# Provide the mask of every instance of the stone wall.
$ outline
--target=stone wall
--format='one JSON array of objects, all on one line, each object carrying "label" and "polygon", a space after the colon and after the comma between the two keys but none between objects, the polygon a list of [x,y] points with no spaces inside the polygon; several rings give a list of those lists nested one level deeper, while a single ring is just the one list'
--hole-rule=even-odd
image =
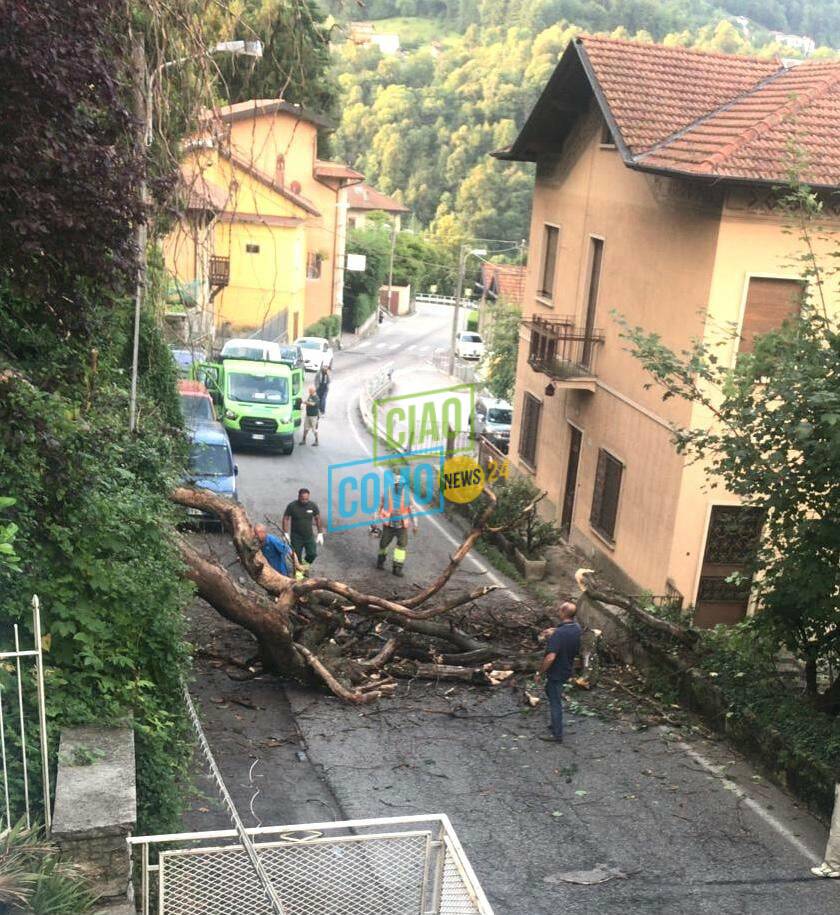
[{"label": "stone wall", "polygon": [[130,887],[131,863],[126,839],[135,828],[137,819],[134,738],[132,728],[106,728],[90,726],[65,729],[61,734],[52,830],[52,837],[59,846],[62,858],[75,862],[88,879],[94,892],[104,898],[121,897],[125,899]]}]

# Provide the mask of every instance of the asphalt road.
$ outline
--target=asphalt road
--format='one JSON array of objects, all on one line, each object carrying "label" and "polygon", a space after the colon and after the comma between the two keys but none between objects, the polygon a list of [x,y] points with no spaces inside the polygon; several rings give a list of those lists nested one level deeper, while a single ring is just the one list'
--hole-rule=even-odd
[{"label": "asphalt road", "polygon": [[[821,856],[826,830],[782,792],[765,782],[734,752],[691,731],[645,727],[631,701],[621,709],[605,689],[581,698],[562,748],[537,739],[545,733],[544,710],[524,711],[513,689],[487,691],[419,683],[402,685],[395,698],[364,710],[267,678],[236,684],[205,661],[198,665],[195,686],[207,732],[238,806],[250,822],[275,823],[441,812],[449,814],[497,915],[554,915],[558,912],[821,915],[840,912],[840,885],[811,878],[807,868]],[[240,496],[252,518],[279,521],[285,504],[305,485],[325,511],[328,464],[366,458],[372,444],[358,417],[357,398],[365,378],[393,362],[402,386],[427,383],[432,348],[447,345],[450,310],[432,310],[382,327],[377,336],[335,356],[333,381],[318,448],[297,446],[292,456],[238,453]],[[443,520],[423,519],[418,537],[410,545],[406,580],[373,569],[377,543],[362,529],[329,535],[314,569],[384,593],[405,593],[441,568],[458,537]],[[194,640],[221,651],[248,654],[248,637],[198,604],[192,615]],[[226,822],[208,795],[195,797],[185,827],[210,829]],[[453,582],[456,590],[505,579],[472,557]],[[600,864],[623,874],[600,885],[569,885],[562,876]],[[501,610],[513,599],[514,589],[490,597]],[[224,555],[223,537],[213,546]]]}]

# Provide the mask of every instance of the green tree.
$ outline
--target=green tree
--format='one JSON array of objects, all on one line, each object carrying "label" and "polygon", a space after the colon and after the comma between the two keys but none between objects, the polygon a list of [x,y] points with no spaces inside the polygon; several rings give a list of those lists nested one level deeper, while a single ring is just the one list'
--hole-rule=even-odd
[{"label": "green tree", "polygon": [[488,314],[485,333],[486,343],[485,363],[487,367],[487,386],[494,396],[512,402],[514,392],[519,344],[519,331],[521,319],[521,311],[514,305],[501,300],[486,306]]},{"label": "green tree", "polygon": [[260,39],[263,43],[262,59],[225,55],[218,58],[222,78],[221,85],[225,99],[231,103],[257,98],[283,98],[290,102],[327,114],[335,113],[337,90],[331,75],[329,46],[332,25],[314,0],[237,0],[222,14],[216,14],[221,21],[219,32],[236,39]]},{"label": "green tree", "polygon": [[345,308],[350,310],[354,327],[360,326],[374,311],[378,306],[379,291],[387,277],[390,252],[390,233],[384,224],[350,230],[347,242],[347,253],[363,254],[366,259],[365,271],[345,271],[345,290],[344,294]]}]

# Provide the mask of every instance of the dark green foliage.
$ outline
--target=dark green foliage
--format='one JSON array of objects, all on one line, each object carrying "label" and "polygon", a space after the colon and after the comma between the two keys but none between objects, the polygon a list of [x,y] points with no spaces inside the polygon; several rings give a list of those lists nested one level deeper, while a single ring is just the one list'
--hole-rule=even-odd
[{"label": "dark green foliage", "polygon": [[176,516],[167,499],[172,469],[183,461],[181,441],[156,419],[153,401],[140,401],[147,416],[142,435],[132,439],[125,429],[125,393],[105,375],[88,410],[58,394],[41,391],[13,375],[0,382],[0,477],[18,502],[10,511],[19,528],[16,541],[22,572],[0,571],[0,621],[26,620],[30,596],[38,592],[42,601],[45,631],[51,636],[47,675],[49,719],[52,725],[116,721],[133,714],[138,742],[139,784],[143,829],[171,827],[177,808],[174,782],[185,766],[185,729],[178,681],[185,664],[180,609],[189,591],[179,580],[179,564],[171,536]]},{"label": "dark green foliage", "polygon": [[544,548],[560,542],[560,530],[551,522],[546,521],[541,518],[535,505],[529,509],[539,495],[539,491],[529,478],[521,476],[496,481],[492,487],[497,497],[497,504],[489,522],[491,526],[506,525],[516,520],[515,526],[504,535],[529,559],[542,559]]},{"label": "dark green foliage", "polygon": [[336,315],[331,315],[320,319],[305,329],[304,334],[306,336],[323,337],[327,339],[332,339],[338,336],[341,330],[339,317]]},{"label": "dark green foliage", "polygon": [[[127,56],[121,52],[126,26],[126,6],[118,0],[52,0],[47,4],[11,0],[0,5],[0,90],[5,128],[0,134],[0,265],[15,265],[7,274],[8,283],[38,305],[37,319],[21,345],[32,347],[37,324],[63,338],[66,333],[92,338],[97,330],[90,313],[92,280],[107,286],[115,293],[126,292],[136,256],[130,229],[139,212],[137,192],[141,163],[135,152]],[[3,332],[0,337],[6,346],[10,338]]]},{"label": "dark green foliage", "polygon": [[358,327],[374,312],[378,304],[379,289],[386,282],[390,252],[390,233],[382,228],[376,225],[352,230],[348,233],[347,253],[357,253],[366,255],[366,269],[362,271],[345,271],[345,308],[350,308],[353,318],[353,326]]},{"label": "dark green foliage", "polygon": [[487,387],[494,396],[512,402],[514,390],[519,343],[519,329],[521,318],[521,313],[518,308],[503,301],[486,304],[488,312],[485,335],[486,348],[485,363],[487,367]]},{"label": "dark green foliage", "polygon": [[282,97],[286,100],[325,115],[333,114],[336,106],[336,87],[330,75],[330,30],[317,3],[306,0],[246,0],[242,3],[239,23],[229,37],[252,40],[258,36],[264,44],[263,58],[256,60],[250,58],[227,56],[219,59],[223,81],[223,92],[229,102],[238,102],[250,99]]}]

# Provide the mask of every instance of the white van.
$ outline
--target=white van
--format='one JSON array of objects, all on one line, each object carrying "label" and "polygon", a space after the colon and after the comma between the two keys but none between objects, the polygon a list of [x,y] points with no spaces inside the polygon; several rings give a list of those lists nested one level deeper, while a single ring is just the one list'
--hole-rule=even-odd
[{"label": "white van", "polygon": [[509,442],[512,422],[512,406],[507,401],[487,396],[481,396],[476,400],[475,411],[475,434],[486,436],[496,443],[504,443],[505,445]]},{"label": "white van", "polygon": [[279,362],[284,361],[282,344],[270,341],[246,338],[247,339],[232,339],[227,341],[222,348],[221,357],[235,359]]}]

